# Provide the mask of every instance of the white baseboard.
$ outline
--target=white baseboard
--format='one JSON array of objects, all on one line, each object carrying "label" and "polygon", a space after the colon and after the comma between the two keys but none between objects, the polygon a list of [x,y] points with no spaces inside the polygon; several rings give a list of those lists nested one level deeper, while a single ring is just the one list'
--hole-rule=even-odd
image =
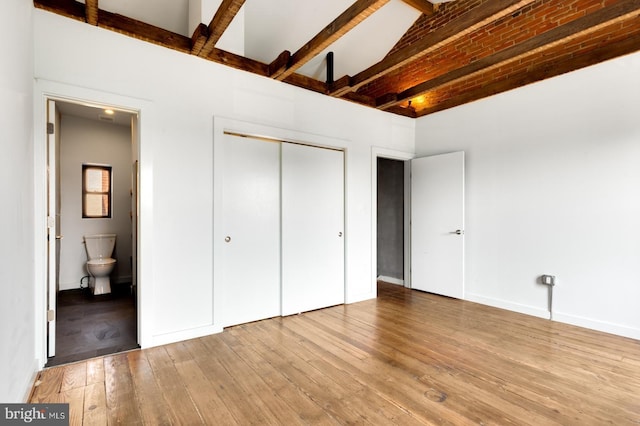
[{"label": "white baseboard", "polygon": [[34,368],[30,379],[25,383],[26,389],[24,389],[22,393],[24,396],[22,401],[15,401],[19,403],[22,402],[27,403],[31,394],[33,388],[37,379],[40,369],[38,365],[38,361],[34,359]]},{"label": "white baseboard", "polygon": [[525,314],[541,318],[549,319],[549,311],[535,307],[515,303],[499,299],[491,298],[471,293],[465,293],[465,299],[474,302],[494,307]]},{"label": "white baseboard", "polygon": [[640,340],[640,328],[635,328],[612,323],[590,319],[588,318],[557,312],[553,312],[553,320],[556,321],[582,327],[629,338]]},{"label": "white baseboard", "polygon": [[349,297],[345,299],[345,304],[351,304],[376,298],[377,296],[375,292],[366,292],[368,293],[364,293],[353,296],[349,296]]},{"label": "white baseboard", "polygon": [[177,342],[201,337],[222,332],[223,328],[219,326],[211,325],[207,326],[190,329],[155,335],[151,336],[151,345],[146,346],[142,348],[151,347],[173,343]]},{"label": "white baseboard", "polygon": [[[553,320],[559,322],[625,337],[640,340],[640,329],[591,319],[559,312],[553,312]],[[540,318],[549,319],[550,315],[548,311],[538,308],[483,296],[467,293],[464,299],[486,305],[534,316]]]},{"label": "white baseboard", "polygon": [[404,286],[404,281],[405,280],[392,277],[381,275],[377,277],[377,280],[392,284],[394,284]]}]

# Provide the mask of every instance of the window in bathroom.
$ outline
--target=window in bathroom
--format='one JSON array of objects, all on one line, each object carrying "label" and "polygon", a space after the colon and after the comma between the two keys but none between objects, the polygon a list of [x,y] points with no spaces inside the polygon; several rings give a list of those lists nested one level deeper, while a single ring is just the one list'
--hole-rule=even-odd
[{"label": "window in bathroom", "polygon": [[111,218],[112,183],[112,170],[111,166],[93,165],[83,164],[82,169],[82,218]]}]

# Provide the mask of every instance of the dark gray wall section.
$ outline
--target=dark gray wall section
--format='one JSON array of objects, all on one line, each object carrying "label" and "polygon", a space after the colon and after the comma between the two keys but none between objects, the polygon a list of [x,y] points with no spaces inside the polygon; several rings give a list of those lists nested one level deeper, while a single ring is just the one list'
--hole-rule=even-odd
[{"label": "dark gray wall section", "polygon": [[377,274],[398,279],[403,279],[404,221],[404,162],[390,159],[378,158],[377,163]]}]

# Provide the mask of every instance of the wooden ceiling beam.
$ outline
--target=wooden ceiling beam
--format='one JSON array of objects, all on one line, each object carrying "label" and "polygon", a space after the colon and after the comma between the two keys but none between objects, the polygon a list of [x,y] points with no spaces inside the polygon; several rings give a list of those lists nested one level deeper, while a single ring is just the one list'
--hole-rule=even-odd
[{"label": "wooden ceiling beam", "polygon": [[277,74],[281,74],[286,68],[291,58],[291,53],[285,49],[269,66],[269,75],[272,76]]},{"label": "wooden ceiling beam", "polygon": [[241,70],[264,76],[269,76],[269,65],[249,58],[216,48],[214,48],[212,52],[208,55],[206,59]]},{"label": "wooden ceiling beam", "polygon": [[98,10],[99,12],[98,0],[85,0],[85,8],[86,22],[97,27],[98,23],[99,16]]},{"label": "wooden ceiling beam", "polygon": [[98,27],[107,29],[130,36],[134,38],[146,41],[185,53],[190,53],[191,49],[191,39],[180,34],[175,33],[147,23],[103,10],[99,10],[100,18],[98,23]]},{"label": "wooden ceiling beam", "polygon": [[328,91],[326,83],[312,78],[304,75],[295,73],[286,78],[284,82],[292,85],[326,95]]},{"label": "wooden ceiling beam", "polygon": [[455,97],[439,102],[433,106],[417,111],[416,116],[421,117],[501,93],[530,84],[593,65],[625,55],[640,51],[640,31],[618,42],[604,45],[578,55],[569,55],[564,59],[540,63],[507,79],[487,84],[477,89],[464,92]]},{"label": "wooden ceiling beam", "polygon": [[81,3],[77,2],[74,0],[34,0],[34,7],[64,16],[76,20],[86,22],[86,7]]},{"label": "wooden ceiling beam", "polygon": [[271,76],[271,77],[281,81],[285,79],[331,44],[337,40],[391,0],[358,0],[291,56],[288,66]]},{"label": "wooden ceiling beam", "polygon": [[526,57],[554,47],[561,43],[565,43],[573,39],[587,35],[607,26],[637,17],[640,13],[640,0],[621,0],[619,2],[547,31],[520,43],[434,78],[407,89],[398,94],[386,94],[377,99],[377,106],[381,109],[386,109],[445,85],[471,77],[475,74],[503,66]]},{"label": "wooden ceiling beam", "polygon": [[208,38],[202,47],[197,51],[195,51],[196,46],[194,46],[193,54],[203,57],[209,56],[214,50],[216,44],[226,30],[245,2],[245,0],[223,0],[217,10],[208,27]]},{"label": "wooden ceiling beam", "polygon": [[533,2],[535,0],[490,0],[460,16],[453,19],[440,28],[428,34],[423,38],[392,54],[365,70],[351,77],[351,85],[339,88],[333,91],[330,95],[340,97],[350,91],[355,91],[364,85],[393,71],[410,62],[422,57],[435,50],[447,44],[454,42],[476,30],[508,15]]},{"label": "wooden ceiling beam", "polygon": [[430,16],[435,14],[437,10],[437,5],[435,5],[429,1],[425,0],[402,0],[403,2],[416,9],[422,13],[426,15]]},{"label": "wooden ceiling beam", "polygon": [[191,53],[196,55],[201,51],[205,44],[209,36],[209,32],[208,28],[205,24],[201,23],[196,27],[191,38]]}]

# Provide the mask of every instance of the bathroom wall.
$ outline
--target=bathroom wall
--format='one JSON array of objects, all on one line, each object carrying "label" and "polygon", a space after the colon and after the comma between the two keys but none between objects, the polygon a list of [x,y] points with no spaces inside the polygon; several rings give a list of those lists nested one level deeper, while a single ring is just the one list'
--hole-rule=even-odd
[{"label": "bathroom wall", "polygon": [[21,0],[1,0],[0,5],[0,50],[2,57],[0,65],[0,196],[2,203],[0,210],[0,222],[2,229],[0,244],[0,403],[24,402],[27,396],[38,368],[35,355],[35,343],[39,335],[36,324],[39,317],[35,310],[34,233],[34,157],[32,125],[33,115],[33,39],[32,2]]},{"label": "bathroom wall", "polygon": [[[115,256],[117,263],[111,278],[113,283],[131,281],[131,223],[129,213],[131,209],[131,126],[124,126],[62,114],[60,132],[61,227],[60,232],[64,237],[60,243],[60,290],[66,290],[80,287],[80,279],[88,274],[85,265],[87,259],[82,235],[104,233],[117,233]],[[112,166],[113,197],[112,202],[112,217],[107,219],[96,219],[82,218],[82,167],[84,163],[104,164]]]}]

